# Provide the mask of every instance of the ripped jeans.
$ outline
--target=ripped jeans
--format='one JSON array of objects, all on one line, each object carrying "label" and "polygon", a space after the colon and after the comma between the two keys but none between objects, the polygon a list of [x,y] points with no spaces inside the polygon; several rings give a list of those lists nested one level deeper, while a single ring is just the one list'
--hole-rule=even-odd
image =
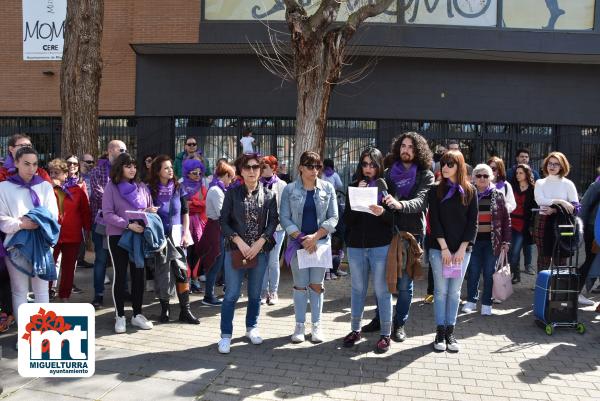
[{"label": "ripped jeans", "polygon": [[[303,269],[299,269],[296,255],[291,261],[291,268],[293,276],[293,297],[296,323],[305,323],[305,318],[307,310],[307,303],[310,298],[311,312],[311,323],[320,323],[324,296],[324,289],[323,285],[326,268],[314,267]],[[320,285],[323,290],[319,294],[311,288],[309,284],[315,284]]]}]

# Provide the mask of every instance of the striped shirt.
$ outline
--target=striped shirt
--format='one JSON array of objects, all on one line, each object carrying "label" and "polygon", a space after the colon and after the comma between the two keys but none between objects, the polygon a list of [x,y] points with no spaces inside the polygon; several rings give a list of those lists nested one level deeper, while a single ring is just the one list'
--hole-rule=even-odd
[{"label": "striped shirt", "polygon": [[479,200],[478,205],[478,224],[477,241],[484,240],[491,240],[491,223],[492,219],[491,208],[491,194]]}]

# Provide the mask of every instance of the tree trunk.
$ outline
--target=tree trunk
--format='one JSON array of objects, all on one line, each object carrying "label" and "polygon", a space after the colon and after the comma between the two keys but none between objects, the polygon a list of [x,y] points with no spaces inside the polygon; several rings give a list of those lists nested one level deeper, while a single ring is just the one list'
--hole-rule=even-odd
[{"label": "tree trunk", "polygon": [[331,32],[324,37],[318,38],[301,39],[293,42],[294,46],[298,97],[296,120],[296,129],[294,155],[296,165],[304,151],[314,151],[322,155],[324,150],[328,108],[332,89],[340,77],[343,53],[343,47],[338,39],[340,32]]},{"label": "tree trunk", "polygon": [[104,9],[104,0],[68,0],[64,39],[64,47],[61,71],[61,78],[60,89],[63,126],[61,144],[62,155],[73,154],[80,156],[84,153],[98,154],[98,108],[102,66],[101,49]]}]

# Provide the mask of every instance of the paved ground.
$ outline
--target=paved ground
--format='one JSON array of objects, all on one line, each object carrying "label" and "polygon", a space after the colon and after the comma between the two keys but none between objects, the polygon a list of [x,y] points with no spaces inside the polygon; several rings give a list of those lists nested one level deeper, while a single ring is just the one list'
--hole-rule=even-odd
[{"label": "paved ground", "polygon": [[[111,307],[97,312],[97,360],[95,377],[85,379],[21,379],[16,370],[15,329],[0,335],[0,345],[4,348],[0,365],[0,382],[5,388],[0,398],[10,401],[35,399],[56,400],[90,399],[101,400],[173,400],[177,399],[226,400],[252,399],[257,400],[283,399],[304,400],[474,400],[600,400],[600,318],[591,306],[581,310],[580,318],[588,327],[584,336],[566,328],[549,337],[534,324],[531,312],[533,276],[524,275],[524,281],[509,301],[494,308],[495,316],[483,317],[478,314],[460,315],[457,333],[462,349],[459,354],[433,353],[431,346],[434,329],[432,306],[422,304],[426,282],[418,282],[407,331],[409,338],[404,344],[394,344],[387,354],[377,355],[372,350],[378,335],[370,335],[353,349],[341,348],[341,339],[349,332],[350,312],[349,277],[327,283],[323,325],[328,340],[316,346],[308,342],[295,346],[288,341],[294,324],[290,292],[290,274],[285,271],[282,280],[280,305],[263,307],[259,323],[264,343],[256,347],[243,338],[245,298],[239,302],[234,324],[234,338],[231,355],[219,355],[216,346],[219,336],[219,308],[200,306],[200,295],[193,295],[193,311],[201,317],[202,325],[158,324],[150,331],[138,331],[128,326],[127,334],[113,335],[113,313]],[[89,301],[91,293],[91,269],[80,269],[75,282],[86,291],[73,297],[75,301]],[[147,292],[146,316],[156,319],[160,308]]]}]

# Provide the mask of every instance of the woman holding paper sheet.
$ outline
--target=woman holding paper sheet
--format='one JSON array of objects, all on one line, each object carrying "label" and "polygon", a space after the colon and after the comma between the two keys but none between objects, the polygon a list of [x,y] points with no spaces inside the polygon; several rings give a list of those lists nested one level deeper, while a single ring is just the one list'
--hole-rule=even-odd
[{"label": "woman holding paper sheet", "polygon": [[136,222],[130,222],[125,211],[142,211],[155,213],[158,209],[152,205],[152,198],[150,192],[145,184],[139,182],[136,160],[130,155],[122,152],[116,159],[112,165],[109,176],[110,180],[106,186],[102,198],[102,212],[108,238],[108,250],[111,258],[115,276],[113,280],[112,290],[115,307],[115,333],[126,333],[126,322],[124,310],[124,300],[127,271],[129,267],[133,313],[131,324],[145,330],[152,329],[153,324],[142,315],[142,306],[144,287],[145,269],[136,267],[130,260],[128,252],[117,245],[123,233],[127,229],[140,234],[144,231],[144,227]]},{"label": "woman holding paper sheet", "polygon": [[[440,161],[442,180],[431,188],[428,195],[429,213],[429,219],[431,231],[429,238],[429,258],[434,277],[434,309],[436,325],[436,335],[433,346],[436,351],[443,351],[458,352],[459,347],[454,335],[454,329],[460,301],[460,290],[470,258],[472,246],[476,241],[478,209],[476,190],[468,181],[466,165],[462,153],[458,151],[450,151],[443,155]],[[453,266],[459,266],[458,275],[454,278],[449,276]]]},{"label": "woman holding paper sheet", "polygon": [[[392,325],[392,297],[386,281],[386,263],[388,251],[393,233],[393,219],[392,212],[380,205],[383,194],[379,192],[377,201],[369,207],[371,213],[352,210],[351,200],[347,197],[344,213],[344,221],[346,226],[348,259],[351,276],[351,331],[344,339],[344,347],[351,347],[361,339],[361,324],[369,282],[369,274],[372,278],[379,309],[380,331],[380,339],[376,342],[375,352],[382,353],[388,351],[390,347],[390,337]],[[350,187],[376,187],[376,180],[383,177],[383,156],[380,150],[373,148],[369,148],[362,152],[355,176],[356,180]]]},{"label": "woman holding paper sheet", "polygon": [[325,246],[326,257],[331,262],[331,245],[330,236],[335,230],[338,220],[338,212],[336,194],[333,185],[317,177],[323,166],[319,154],[307,150],[301,156],[298,170],[300,175],[296,180],[285,187],[282,196],[280,209],[281,225],[288,234],[288,246],[285,252],[285,260],[291,267],[293,275],[293,295],[296,323],[294,332],[291,338],[294,343],[303,342],[305,338],[305,318],[308,302],[310,298],[312,323],[311,339],[315,344],[324,341],[321,326],[321,315],[323,302],[325,267],[309,267],[300,269],[298,258],[298,251],[305,251],[313,255],[319,246]]}]

